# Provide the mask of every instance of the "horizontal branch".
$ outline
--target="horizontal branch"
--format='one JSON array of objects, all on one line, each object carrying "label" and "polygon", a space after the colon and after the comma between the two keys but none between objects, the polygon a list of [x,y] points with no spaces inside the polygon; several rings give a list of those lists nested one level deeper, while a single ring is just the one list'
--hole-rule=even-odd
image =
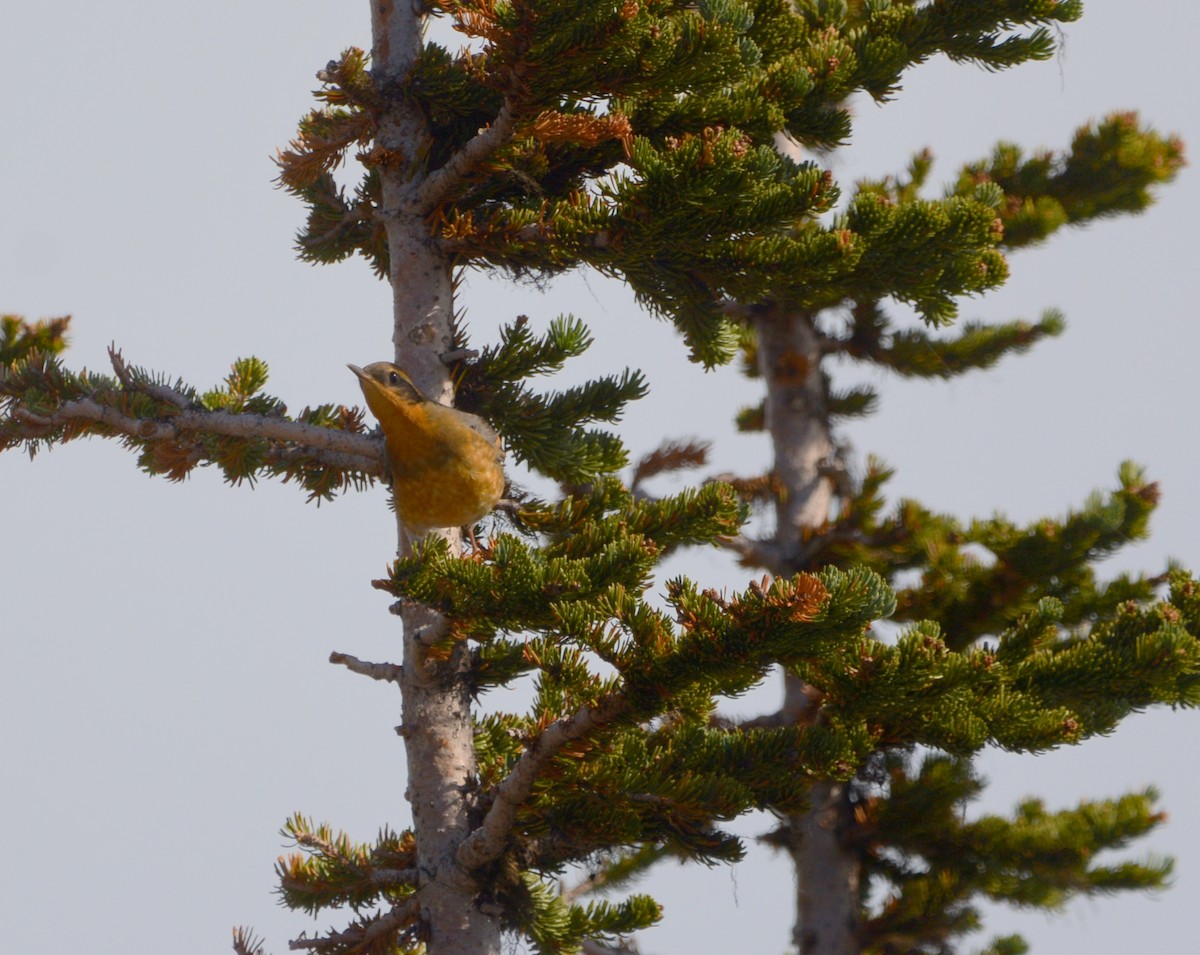
[{"label": "horizontal branch", "polygon": [[790,572],[780,548],[772,542],[751,538],[740,534],[733,536],[723,536],[716,538],[715,542],[718,546],[737,554],[742,565],[761,568],[777,575],[784,575]]},{"label": "horizontal branch", "polygon": [[404,886],[415,886],[419,878],[418,870],[414,867],[399,869],[392,869],[384,868],[371,870],[369,874],[370,881],[374,884],[391,887]]},{"label": "horizontal branch", "polygon": [[414,894],[394,905],[388,913],[374,918],[364,925],[355,925],[340,932],[331,932],[328,936],[310,939],[302,937],[289,942],[288,946],[291,951],[372,951],[372,944],[381,940],[389,933],[404,930],[413,924],[419,914],[419,896]]},{"label": "horizontal branch", "polygon": [[474,871],[499,857],[505,849],[519,808],[530,795],[540,775],[565,745],[612,722],[628,710],[630,706],[628,699],[620,693],[612,693],[596,704],[582,707],[572,716],[555,721],[538,736],[520,758],[509,774],[495,789],[493,802],[479,827],[459,846],[456,856],[459,865],[468,872]]},{"label": "horizontal branch", "polygon": [[[249,439],[265,439],[287,443],[304,452],[318,463],[334,468],[359,471],[371,477],[382,478],[385,472],[382,442],[370,436],[261,414],[200,410],[183,410],[166,418],[149,419],[132,417],[90,398],[65,402],[49,413],[40,414],[18,407],[11,412],[18,425],[14,435],[25,440],[43,437],[58,428],[83,421],[101,424],[114,431],[147,442],[180,442],[195,434],[212,434]],[[285,460],[289,450],[281,449],[281,460]]]},{"label": "horizontal branch", "polygon": [[[444,249],[470,258],[485,257],[490,252],[501,259],[512,251],[506,247],[514,243],[538,243],[549,248],[563,245],[563,237],[542,221],[525,224],[512,232],[502,227],[497,229],[490,236],[491,245],[480,239],[478,233],[466,238],[455,236],[442,237],[441,244]],[[583,252],[608,249],[612,245],[611,231],[603,229],[585,235],[577,234],[570,238],[572,247]],[[485,240],[490,235],[484,230]]]}]

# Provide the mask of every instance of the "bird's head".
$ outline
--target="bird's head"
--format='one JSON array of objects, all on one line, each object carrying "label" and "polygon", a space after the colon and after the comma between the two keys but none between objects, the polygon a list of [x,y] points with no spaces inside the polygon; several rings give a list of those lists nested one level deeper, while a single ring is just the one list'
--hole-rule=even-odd
[{"label": "bird's head", "polygon": [[398,403],[407,404],[420,403],[426,400],[406,372],[390,362],[375,362],[364,367],[348,364],[349,369],[357,376],[369,406],[378,414],[376,402],[392,404]]}]

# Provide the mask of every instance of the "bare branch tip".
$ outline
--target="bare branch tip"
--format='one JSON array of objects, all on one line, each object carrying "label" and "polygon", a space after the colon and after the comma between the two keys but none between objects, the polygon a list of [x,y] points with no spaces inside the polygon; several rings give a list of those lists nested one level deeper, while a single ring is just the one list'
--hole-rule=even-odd
[{"label": "bare branch tip", "polygon": [[116,347],[115,341],[110,343],[107,349],[107,353],[116,376],[127,389],[133,387],[133,380],[124,361],[122,351]]},{"label": "bare branch tip", "polygon": [[478,349],[464,348],[458,348],[441,354],[440,358],[443,364],[450,365],[456,362],[474,359],[478,357],[480,353]]},{"label": "bare branch tip", "polygon": [[403,667],[397,664],[363,661],[351,655],[335,651],[330,654],[329,660],[331,664],[344,666],[352,672],[369,677],[378,681],[399,683],[403,674]]}]

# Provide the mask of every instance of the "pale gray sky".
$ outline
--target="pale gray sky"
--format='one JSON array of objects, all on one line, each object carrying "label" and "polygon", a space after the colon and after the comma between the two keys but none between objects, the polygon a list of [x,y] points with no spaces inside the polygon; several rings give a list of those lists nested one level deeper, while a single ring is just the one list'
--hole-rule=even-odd
[{"label": "pale gray sky", "polygon": [[[226,950],[230,925],[252,923],[279,953],[298,931],[328,926],[278,909],[271,894],[281,822],[297,809],[363,838],[407,822],[396,696],[324,662],[332,648],[379,660],[399,652],[386,598],[370,587],[395,547],[382,489],[314,509],[291,487],[228,488],[210,471],[177,486],[144,477],[116,444],[90,440],[38,456],[0,455],[1,524],[0,815],[8,826],[0,885],[0,920],[7,950],[209,953]],[[293,405],[361,399],[346,365],[389,357],[389,294],[361,262],[320,269],[296,263],[290,246],[303,209],[272,186],[271,157],[309,106],[315,71],[347,45],[369,45],[366,2],[61,3],[6,9],[0,39],[9,92],[0,110],[6,141],[0,160],[0,309],[33,317],[74,314],[70,365],[105,369],[105,345],[114,340],[130,360],[203,386],[219,382],[236,356],[261,355],[274,369],[271,390]],[[1063,308],[1069,332],[1025,357],[951,384],[904,383],[881,377],[883,412],[848,431],[858,453],[876,452],[899,470],[891,491],[967,517],[1001,510],[1020,520],[1060,513],[1097,487],[1111,487],[1121,458],[1143,462],[1166,492],[1149,541],[1110,561],[1111,569],[1158,569],[1169,555],[1200,569],[1200,460],[1194,428],[1198,286],[1194,239],[1200,192],[1189,169],[1148,214],[1058,236],[1045,248],[1016,255],[1007,288],[963,307],[963,317],[999,320]],[[1057,60],[998,75],[936,61],[909,74],[903,95],[885,108],[862,102],[855,145],[834,159],[840,179],[901,170],[913,149],[934,146],[936,183],[1004,137],[1031,147],[1066,145],[1075,126],[1119,107],[1200,143],[1192,69],[1200,11],[1157,0],[1137,5],[1092,2]],[[1042,794],[1052,807],[1157,784],[1171,823],[1138,850],[1178,855],[1176,887],[1165,895],[1075,903],[1058,919],[992,911],[985,936],[1021,930],[1040,953],[1186,950],[1194,935],[1194,901],[1200,891],[1200,811],[1194,798],[1200,715],[1159,712],[1132,719],[1112,738],[1042,758],[988,756],[988,811],[1005,811],[1023,795]],[[636,453],[668,435],[716,435],[714,470],[750,469],[768,460],[764,439],[734,435],[728,420],[756,391],[730,368],[708,376],[686,363],[671,328],[640,315],[622,288],[594,277],[559,281],[547,294],[503,287],[473,275],[467,285],[468,322],[480,341],[521,311],[540,325],[567,310],[586,320],[599,340],[573,377],[639,365],[656,391],[628,413],[624,433]],[[644,952],[667,955],[723,950],[783,951],[791,922],[791,872],[757,849],[735,869],[670,869],[644,885],[668,906],[665,922],[642,938]],[[721,555],[704,551],[672,566],[721,587],[745,582]],[[740,831],[762,832],[764,820],[747,820]]]}]

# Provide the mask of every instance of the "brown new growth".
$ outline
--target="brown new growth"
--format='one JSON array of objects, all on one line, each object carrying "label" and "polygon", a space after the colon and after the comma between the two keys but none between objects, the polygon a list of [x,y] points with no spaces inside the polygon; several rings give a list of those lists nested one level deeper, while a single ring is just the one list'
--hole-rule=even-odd
[{"label": "brown new growth", "polygon": [[595,116],[583,114],[565,114],[555,111],[544,111],[522,130],[543,143],[563,143],[592,148],[604,142],[614,140],[621,142],[627,158],[631,153],[633,138],[632,125],[624,115],[618,114]]},{"label": "brown new growth", "polygon": [[[816,618],[829,599],[829,592],[819,578],[811,574],[801,573],[787,579],[763,577],[761,581],[751,583],[749,590],[757,599],[759,614],[794,623],[808,622]],[[735,601],[730,605],[732,609],[747,601]]]}]

